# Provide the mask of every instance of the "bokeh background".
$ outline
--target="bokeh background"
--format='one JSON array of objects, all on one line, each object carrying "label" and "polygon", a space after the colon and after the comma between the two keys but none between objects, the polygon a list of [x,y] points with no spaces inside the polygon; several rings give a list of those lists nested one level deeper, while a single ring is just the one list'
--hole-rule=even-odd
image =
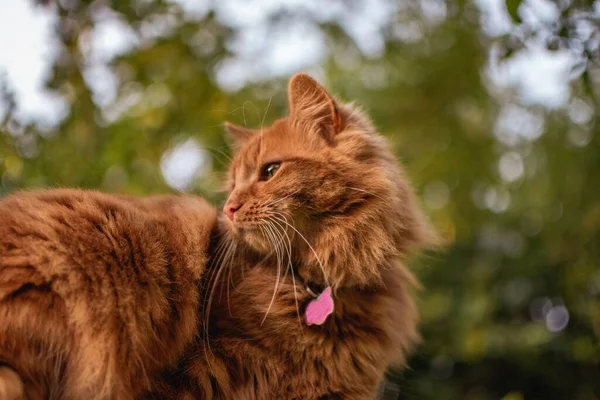
[{"label": "bokeh background", "polygon": [[218,203],[223,200],[217,189],[229,153],[222,136],[224,120],[256,127],[286,113],[286,79],[297,70],[309,72],[343,99],[356,101],[368,111],[407,168],[427,212],[450,245],[446,252],[426,255],[413,266],[425,289],[419,294],[424,342],[405,373],[389,372],[405,399],[600,399],[600,141],[599,118],[600,80],[599,47],[600,1],[551,0],[319,0],[62,0],[58,1],[0,0],[0,196],[22,188],[72,186],[138,194],[184,191],[200,194]]}]

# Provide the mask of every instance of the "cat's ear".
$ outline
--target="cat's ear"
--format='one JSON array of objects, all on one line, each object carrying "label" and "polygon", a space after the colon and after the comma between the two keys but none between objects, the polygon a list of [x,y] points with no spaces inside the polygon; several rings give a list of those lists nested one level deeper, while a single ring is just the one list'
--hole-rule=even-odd
[{"label": "cat's ear", "polygon": [[335,137],[342,129],[342,117],[338,103],[328,92],[311,77],[303,73],[298,73],[291,78],[288,85],[288,97],[290,112],[290,116],[297,121],[306,129],[320,133],[330,144],[335,144]]},{"label": "cat's ear", "polygon": [[227,134],[227,138],[229,143],[231,147],[238,147],[242,145],[250,139],[254,134],[254,130],[237,125],[229,122],[224,122],[225,130]]}]

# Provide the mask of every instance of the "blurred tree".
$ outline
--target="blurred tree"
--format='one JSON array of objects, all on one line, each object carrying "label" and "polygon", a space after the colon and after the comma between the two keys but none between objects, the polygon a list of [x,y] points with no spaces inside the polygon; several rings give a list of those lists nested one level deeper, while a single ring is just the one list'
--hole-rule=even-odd
[{"label": "blurred tree", "polygon": [[[421,293],[423,345],[413,359],[408,373],[389,373],[400,384],[404,398],[467,399],[600,399],[600,248],[600,154],[598,60],[600,2],[535,0],[498,2],[479,0],[479,6],[463,0],[380,1],[282,2],[210,2],[191,13],[188,2],[150,0],[122,1],[63,0],[50,6],[58,15],[55,35],[61,44],[47,86],[67,103],[67,111],[58,126],[46,127],[17,119],[9,80],[0,85],[4,104],[9,105],[0,128],[0,195],[19,188],[68,185],[142,194],[178,190],[196,192],[216,201],[223,200],[217,189],[229,153],[221,136],[224,119],[257,126],[286,112],[285,79],[290,70],[276,71],[268,64],[278,38],[297,28],[305,41],[317,37],[324,44],[321,54],[303,65],[344,98],[363,105],[404,162],[430,216],[451,245],[445,254],[427,256],[415,266],[426,290]],[[569,59],[570,96],[549,106],[525,99],[518,89],[497,77],[535,49]],[[95,59],[94,37],[106,22],[118,23],[130,36],[128,49],[103,63]],[[508,18],[492,30],[483,7],[497,7]],[[300,48],[286,51],[310,51],[289,39]],[[106,94],[102,85],[115,88]],[[260,18],[249,11],[262,10]]]}]

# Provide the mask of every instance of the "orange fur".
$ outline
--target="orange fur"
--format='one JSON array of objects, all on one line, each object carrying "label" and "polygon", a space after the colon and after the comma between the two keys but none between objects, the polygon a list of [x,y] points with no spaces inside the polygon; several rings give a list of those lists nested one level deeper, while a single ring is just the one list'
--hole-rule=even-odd
[{"label": "orange fur", "polygon": [[152,376],[177,360],[184,347],[194,339],[197,324],[198,286],[207,258],[208,238],[215,222],[215,210],[200,199],[167,197],[139,200],[75,190],[56,190],[19,193],[0,202],[0,338],[0,361],[12,366],[22,378],[29,399],[63,398],[76,399],[133,398],[151,387]]},{"label": "orange fur", "polygon": [[[417,314],[411,295],[416,281],[403,265],[411,250],[432,243],[435,238],[424,219],[401,169],[384,141],[360,110],[340,103],[306,74],[293,76],[289,86],[290,115],[261,130],[226,125],[239,149],[230,165],[228,206],[236,212],[232,222],[198,198],[169,196],[143,199],[72,190],[21,193],[0,201],[0,320],[9,322],[0,329],[0,387],[20,388],[8,366],[18,373],[29,398],[152,399],[372,399],[387,367],[404,363],[407,352],[418,342]],[[306,326],[301,317],[312,297],[308,288],[319,291],[329,284],[334,290],[335,312],[320,326]],[[264,165],[275,162],[281,167],[265,177]]]}]

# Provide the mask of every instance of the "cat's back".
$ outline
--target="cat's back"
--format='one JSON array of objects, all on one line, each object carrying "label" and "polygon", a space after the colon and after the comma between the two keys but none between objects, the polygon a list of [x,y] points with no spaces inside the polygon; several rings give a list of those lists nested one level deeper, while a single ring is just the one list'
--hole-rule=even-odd
[{"label": "cat's back", "polygon": [[208,258],[208,246],[216,221],[216,210],[202,199],[183,196],[163,196],[144,198],[112,195],[89,191],[63,189],[17,193],[0,200],[0,321],[0,362],[12,366],[22,378],[31,398],[47,398],[54,391],[57,398],[128,398],[150,383],[155,372],[174,362],[183,348],[194,338],[199,297],[198,284]]},{"label": "cat's back", "polygon": [[[145,197],[139,197],[73,189],[56,189],[20,192],[0,199],[0,263],[15,258],[26,258],[39,264],[46,264],[46,272],[60,270],[59,259],[63,264],[92,265],[102,262],[108,267],[107,255],[121,269],[127,264],[144,264],[145,269],[152,270],[159,264],[173,263],[184,266],[195,274],[200,274],[206,260],[210,235],[216,224],[216,209],[202,198],[187,196],[164,195]],[[163,259],[168,254],[173,260]]]}]

